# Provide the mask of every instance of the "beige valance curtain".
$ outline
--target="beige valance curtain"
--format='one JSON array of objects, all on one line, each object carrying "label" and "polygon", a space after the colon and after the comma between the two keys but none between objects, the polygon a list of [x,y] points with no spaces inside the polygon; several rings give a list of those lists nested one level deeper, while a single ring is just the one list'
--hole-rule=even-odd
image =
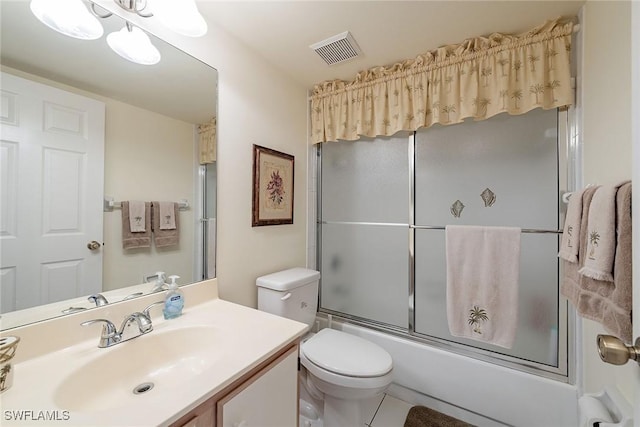
[{"label": "beige valance curtain", "polygon": [[358,73],[354,81],[346,82],[339,80],[325,82],[315,86],[311,99],[312,143],[342,140],[357,140],[361,136],[392,135],[401,130],[412,131],[438,123],[445,125],[462,122],[468,116],[481,121],[502,112],[518,115],[537,107],[547,109],[569,105],[574,101],[570,81],[570,59],[572,23],[553,20],[520,35],[512,35],[495,33],[489,36],[469,39],[460,44],[441,47],[412,59],[386,67],[377,67]]},{"label": "beige valance curtain", "polygon": [[199,160],[200,164],[206,164],[215,162],[217,154],[217,120],[214,116],[208,123],[199,125],[198,127],[199,137]]}]

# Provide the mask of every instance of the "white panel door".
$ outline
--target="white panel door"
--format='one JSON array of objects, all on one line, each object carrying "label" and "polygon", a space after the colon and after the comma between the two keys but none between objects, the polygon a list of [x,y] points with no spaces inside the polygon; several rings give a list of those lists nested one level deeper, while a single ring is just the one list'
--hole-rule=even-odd
[{"label": "white panel door", "polygon": [[87,244],[94,240],[101,243],[103,230],[104,134],[105,105],[101,102],[8,74],[2,73],[0,115],[0,304],[3,313],[102,291],[102,250],[89,250]]}]

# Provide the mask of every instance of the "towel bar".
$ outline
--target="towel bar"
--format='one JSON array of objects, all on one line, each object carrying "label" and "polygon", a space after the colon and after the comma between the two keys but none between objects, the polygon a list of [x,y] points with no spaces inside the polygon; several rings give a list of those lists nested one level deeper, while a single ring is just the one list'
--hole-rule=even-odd
[{"label": "towel bar", "polygon": [[[564,230],[556,230],[534,229],[521,229],[522,234],[523,233],[539,233],[558,234],[562,234]],[[414,226],[410,226],[410,228],[419,229],[430,229],[443,230],[446,228],[443,226],[424,226],[412,225]]]},{"label": "towel bar", "polygon": [[[338,221],[319,221],[320,224],[330,224],[353,225],[364,225],[373,226],[377,225],[386,226],[393,226],[408,227],[411,229],[426,229],[441,230],[445,230],[445,226],[419,225],[413,225],[397,223],[382,223],[360,222]],[[558,234],[562,234],[563,230],[530,229],[529,229],[521,229],[521,233],[537,233]]]},{"label": "towel bar", "polygon": [[[104,209],[103,207],[104,212],[110,212],[116,209],[120,209],[122,206],[122,202],[116,202],[113,197],[109,197],[105,196],[104,199]],[[177,202],[179,210],[188,210],[190,206],[187,199],[181,199]]]}]

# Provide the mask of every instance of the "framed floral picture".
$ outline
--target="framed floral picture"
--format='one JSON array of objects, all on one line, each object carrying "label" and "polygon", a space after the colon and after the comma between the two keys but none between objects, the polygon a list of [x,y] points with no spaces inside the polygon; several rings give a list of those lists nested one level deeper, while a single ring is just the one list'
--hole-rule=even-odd
[{"label": "framed floral picture", "polygon": [[252,226],[258,226],[288,224],[293,224],[294,156],[253,144],[253,192],[252,215]]}]

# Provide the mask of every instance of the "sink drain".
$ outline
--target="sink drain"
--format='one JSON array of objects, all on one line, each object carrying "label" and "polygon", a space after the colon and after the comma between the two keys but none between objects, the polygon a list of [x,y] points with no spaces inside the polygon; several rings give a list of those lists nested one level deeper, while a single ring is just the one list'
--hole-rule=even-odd
[{"label": "sink drain", "polygon": [[154,384],[150,382],[146,382],[148,383],[143,383],[138,385],[133,389],[133,393],[137,395],[139,394],[143,394],[151,390],[154,386]]}]

